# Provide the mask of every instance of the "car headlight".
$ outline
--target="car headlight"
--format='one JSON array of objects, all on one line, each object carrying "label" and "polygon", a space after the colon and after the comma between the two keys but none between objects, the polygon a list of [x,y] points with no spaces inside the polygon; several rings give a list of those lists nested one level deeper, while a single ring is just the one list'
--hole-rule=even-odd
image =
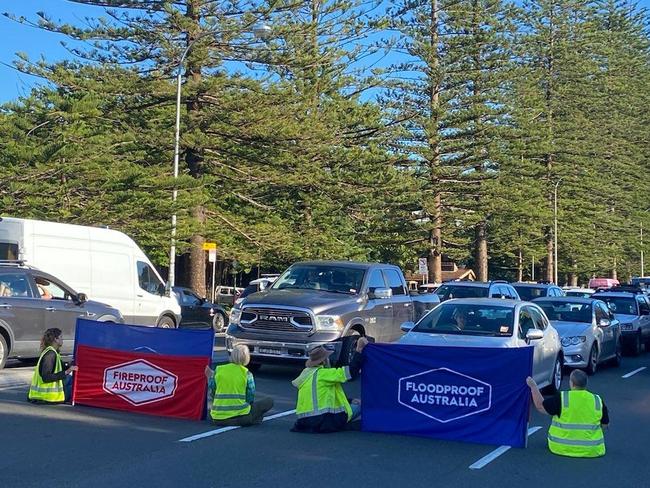
[{"label": "car headlight", "polygon": [[229,322],[231,324],[238,325],[241,317],[241,309],[237,308],[232,308],[230,313]]},{"label": "car headlight", "polygon": [[315,317],[316,321],[316,325],[315,329],[323,331],[337,331],[343,329],[343,323],[340,317],[336,315],[318,315]]},{"label": "car headlight", "polygon": [[562,346],[578,345],[578,344],[586,342],[586,336],[570,336],[562,338],[561,342]]}]

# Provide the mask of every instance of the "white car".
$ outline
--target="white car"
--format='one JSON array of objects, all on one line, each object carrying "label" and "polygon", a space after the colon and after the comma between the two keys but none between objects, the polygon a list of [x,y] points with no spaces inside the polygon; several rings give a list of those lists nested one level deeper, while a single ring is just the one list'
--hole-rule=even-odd
[{"label": "white car", "polygon": [[564,288],[565,296],[569,297],[573,297],[588,298],[595,293],[595,289],[589,288],[567,287],[569,288]]},{"label": "white car", "polygon": [[562,380],[563,354],[559,334],[550,324],[548,319],[541,308],[534,304],[520,301],[484,298],[448,299],[436,307],[415,324],[408,322],[402,325],[402,330],[407,332],[398,342],[402,344],[465,347],[496,347],[513,348],[534,345],[533,370],[533,378],[540,387],[547,387],[552,391],[558,391]]}]

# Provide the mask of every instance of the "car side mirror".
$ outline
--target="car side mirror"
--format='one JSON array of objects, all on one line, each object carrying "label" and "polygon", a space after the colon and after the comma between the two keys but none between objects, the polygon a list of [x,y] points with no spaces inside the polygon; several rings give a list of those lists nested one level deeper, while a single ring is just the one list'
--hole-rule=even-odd
[{"label": "car side mirror", "polygon": [[610,320],[606,318],[603,318],[599,320],[598,326],[601,327],[608,327],[611,325],[611,321]]},{"label": "car side mirror", "polygon": [[414,322],[408,321],[403,323],[402,323],[400,327],[403,332],[409,332],[414,328],[416,324]]},{"label": "car side mirror", "polygon": [[83,304],[88,301],[88,298],[86,294],[84,293],[78,293],[76,297],[76,301],[79,305]]},{"label": "car side mirror", "polygon": [[529,329],[526,334],[526,338],[528,342],[529,341],[539,340],[543,338],[543,331],[542,331],[538,329]]},{"label": "car side mirror", "polygon": [[392,290],[389,288],[377,288],[372,296],[373,298],[378,299],[388,299],[392,297]]}]

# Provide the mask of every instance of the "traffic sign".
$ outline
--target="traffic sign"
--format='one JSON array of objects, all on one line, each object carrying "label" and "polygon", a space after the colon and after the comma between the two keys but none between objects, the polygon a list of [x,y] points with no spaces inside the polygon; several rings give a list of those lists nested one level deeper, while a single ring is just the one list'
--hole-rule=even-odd
[{"label": "traffic sign", "polygon": [[217,248],[217,244],[214,242],[204,242],[203,245],[203,250],[209,251],[212,250],[216,250]]},{"label": "traffic sign", "polygon": [[216,254],[216,249],[211,249],[207,252],[209,252],[208,259],[208,261],[213,263],[216,262],[216,258],[217,252]]},{"label": "traffic sign", "polygon": [[418,268],[419,274],[423,275],[427,275],[428,271],[427,258],[419,258],[418,261]]}]

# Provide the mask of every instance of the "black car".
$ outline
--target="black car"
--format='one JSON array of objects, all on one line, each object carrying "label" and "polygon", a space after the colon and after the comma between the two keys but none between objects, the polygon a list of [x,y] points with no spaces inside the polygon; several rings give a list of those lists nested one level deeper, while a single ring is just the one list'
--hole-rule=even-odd
[{"label": "black car", "polygon": [[181,317],[180,327],[212,327],[216,333],[225,331],[228,323],[226,310],[220,305],[208,302],[205,298],[201,298],[191,289],[184,287],[173,287],[173,291],[176,296],[181,307]]},{"label": "black car", "polygon": [[517,282],[511,284],[516,290],[522,300],[527,301],[531,301],[537,298],[546,297],[561,297],[565,295],[561,288],[552,283],[548,282],[527,283],[525,282]]}]

